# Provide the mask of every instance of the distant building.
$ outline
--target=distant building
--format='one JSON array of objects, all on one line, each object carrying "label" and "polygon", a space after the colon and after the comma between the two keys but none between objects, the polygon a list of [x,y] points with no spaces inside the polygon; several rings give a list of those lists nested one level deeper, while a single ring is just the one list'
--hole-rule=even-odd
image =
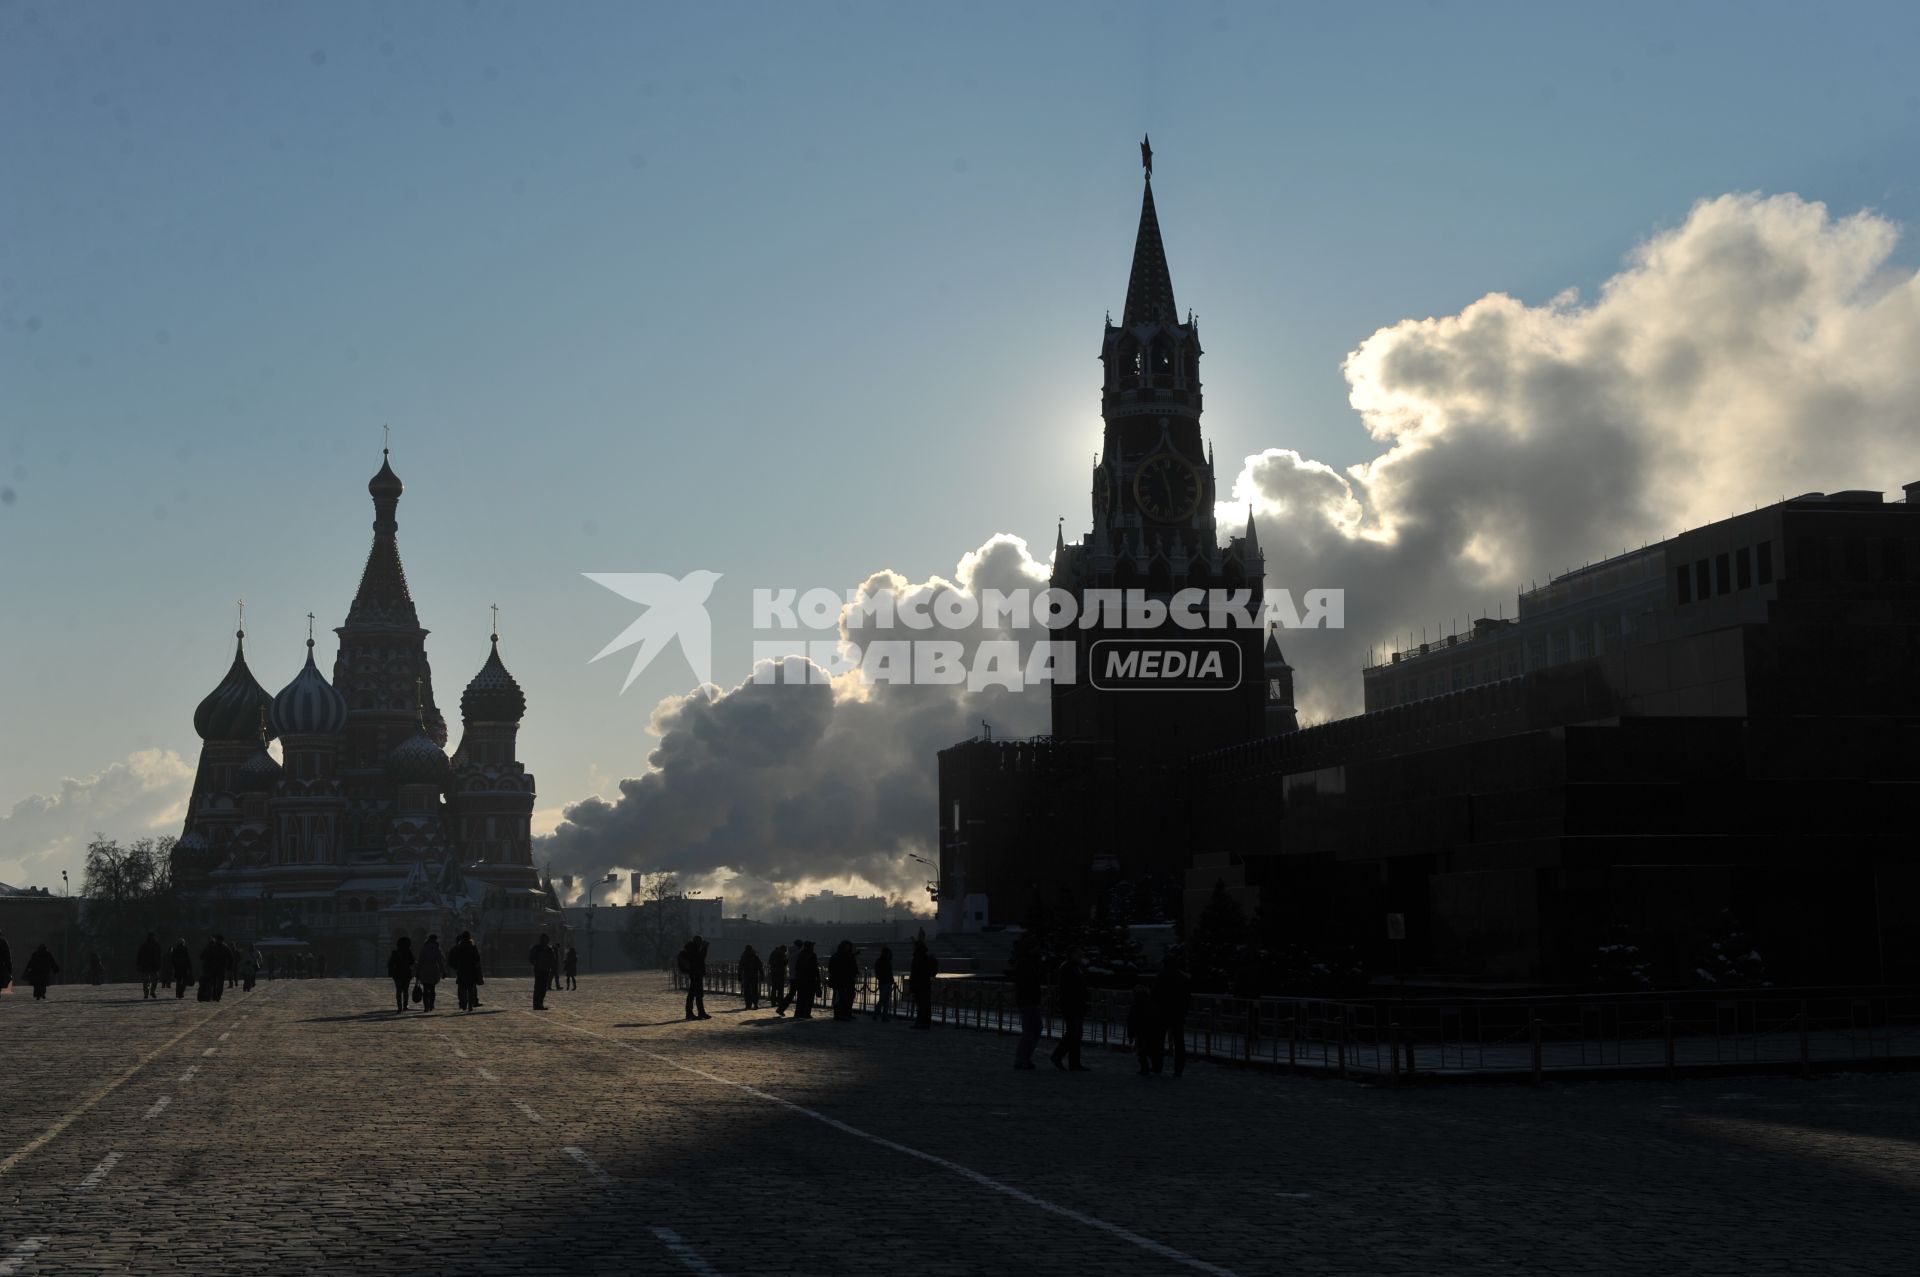
[{"label": "distant building", "polygon": [[885,897],[844,895],[828,890],[822,890],[812,895],[795,899],[770,911],[769,922],[801,921],[823,923],[878,923],[887,920],[890,911]]},{"label": "distant building", "polygon": [[[559,930],[558,899],[533,868],[530,826],[535,780],[514,755],[526,698],[500,658],[498,639],[460,698],[464,737],[451,758],[444,752],[448,724],[435,704],[424,639],[397,548],[396,512],[403,485],[384,458],[368,487],[376,513],[372,549],[339,637],[331,682],[317,666],[310,627],[305,665],[277,695],[268,695],[249,670],[241,631],[231,669],[195,711],[194,725],[203,742],[185,823],[174,853],[174,876],[206,909],[208,922],[244,940],[266,939],[319,954],[337,973],[379,971],[394,937],[474,931],[494,969],[520,967],[536,933]],[[283,748],[280,763],[266,749],[276,738]]]},{"label": "distant building", "polygon": [[1189,910],[1220,880],[1254,895],[1304,945],[1357,942],[1374,970],[1482,980],[1584,982],[1600,943],[1625,935],[1665,972],[1683,977],[1719,928],[1737,920],[1780,980],[1839,983],[1920,980],[1920,862],[1912,855],[1920,760],[1920,484],[1908,484],[1903,503],[1860,491],[1800,496],[1559,577],[1522,596],[1518,617],[1366,670],[1367,713],[1195,759],[1196,863],[1188,878]]}]

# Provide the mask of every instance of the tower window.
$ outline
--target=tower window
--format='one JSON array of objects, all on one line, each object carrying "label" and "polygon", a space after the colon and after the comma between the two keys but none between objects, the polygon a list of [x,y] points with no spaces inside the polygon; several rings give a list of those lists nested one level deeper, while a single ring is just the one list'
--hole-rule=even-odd
[{"label": "tower window", "polygon": [[1715,593],[1723,595],[1731,591],[1731,576],[1729,555],[1725,553],[1719,553],[1714,560],[1715,588]]},{"label": "tower window", "polygon": [[1694,590],[1696,597],[1703,600],[1711,596],[1711,582],[1709,572],[1709,562],[1705,558],[1696,561],[1694,568]]},{"label": "tower window", "polygon": [[1751,552],[1748,547],[1741,547],[1734,553],[1735,589],[1744,590],[1752,585],[1752,573]]},{"label": "tower window", "polygon": [[1763,541],[1756,548],[1756,568],[1758,584],[1765,585],[1771,583],[1774,578],[1774,568],[1771,541]]}]

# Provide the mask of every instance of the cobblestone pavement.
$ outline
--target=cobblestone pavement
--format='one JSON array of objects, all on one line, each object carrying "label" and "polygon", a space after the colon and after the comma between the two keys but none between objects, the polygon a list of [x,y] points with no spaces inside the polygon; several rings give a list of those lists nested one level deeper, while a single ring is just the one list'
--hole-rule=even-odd
[{"label": "cobblestone pavement", "polygon": [[526,981],[491,981],[482,1011],[394,1015],[386,981],[279,982],[216,1004],[140,1000],[137,986],[57,987],[46,1005],[18,995],[0,1004],[0,1277],[53,1273],[1000,1274],[1026,1273],[1914,1273],[1920,1168],[1920,1076],[1884,1075],[1390,1089],[1195,1064],[1183,1079],[1135,1077],[1130,1056],[1091,1051],[1091,1075],[1011,1070],[1011,1036],[776,1017],[715,997],[712,1021],[686,1023],[662,976],[593,976],[534,1015]]}]

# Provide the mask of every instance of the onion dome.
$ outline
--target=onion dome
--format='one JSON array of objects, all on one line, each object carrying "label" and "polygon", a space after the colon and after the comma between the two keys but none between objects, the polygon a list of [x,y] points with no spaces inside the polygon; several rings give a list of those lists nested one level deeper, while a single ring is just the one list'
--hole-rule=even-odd
[{"label": "onion dome", "polygon": [[526,700],[521,688],[502,663],[498,651],[498,633],[490,635],[493,646],[487,661],[465,688],[460,701],[463,720],[470,722],[518,723],[525,714]]},{"label": "onion dome", "polygon": [[347,704],[345,699],[320,673],[315,664],[313,654],[314,641],[309,637],[307,660],[302,670],[272,701],[271,720],[274,731],[282,737],[292,734],[315,735],[340,735],[347,726]]},{"label": "onion dome", "polygon": [[403,483],[391,468],[388,458],[388,451],[383,448],[383,462],[381,468],[368,484],[369,493],[375,498],[398,498],[403,493]]},{"label": "onion dome", "polygon": [[428,734],[423,726],[388,755],[385,765],[387,778],[398,785],[421,784],[444,786],[450,776],[450,764],[447,756]]},{"label": "onion dome", "polygon": [[236,632],[236,653],[231,667],[221,682],[195,709],[194,726],[199,736],[206,741],[245,741],[254,737],[259,728],[261,711],[272,699],[252,676],[244,658],[244,630]]},{"label": "onion dome", "polygon": [[258,793],[271,791],[279,779],[282,769],[267,750],[265,736],[261,736],[256,752],[236,770],[235,783],[239,791]]}]

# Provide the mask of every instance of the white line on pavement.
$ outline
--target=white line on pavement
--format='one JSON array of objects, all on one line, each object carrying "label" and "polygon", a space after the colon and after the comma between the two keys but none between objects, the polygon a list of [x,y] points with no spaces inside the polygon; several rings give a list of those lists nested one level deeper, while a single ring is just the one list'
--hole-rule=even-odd
[{"label": "white line on pavement", "polygon": [[231,1031],[220,1033],[218,1040],[223,1042],[229,1039],[231,1035]]},{"label": "white line on pavement", "polygon": [[512,1101],[530,1122],[539,1123],[543,1121],[542,1117],[523,1100],[516,1098]]},{"label": "white line on pavement", "polygon": [[479,1067],[477,1071],[482,1078],[490,1082],[495,1082],[499,1080],[497,1076],[485,1067]]},{"label": "white line on pavement", "polygon": [[208,1047],[202,1052],[203,1057],[209,1057],[215,1055],[218,1049],[217,1047]]},{"label": "white line on pavement", "polygon": [[202,1026],[213,1017],[208,1014],[144,1056],[109,1083],[102,1087],[30,1142],[0,1162],[0,1176],[13,1170],[23,1160],[58,1136],[77,1119],[97,1105],[105,1097],[134,1076],[140,1069]]},{"label": "white line on pavement", "polygon": [[164,1095],[159,1097],[145,1113],[143,1120],[150,1120],[158,1116],[170,1103],[170,1097]]},{"label": "white line on pavement", "polygon": [[183,1084],[191,1081],[197,1072],[200,1066],[196,1064],[188,1067],[188,1069],[179,1077],[178,1082]]},{"label": "white line on pavement", "polygon": [[654,1235],[691,1270],[705,1277],[720,1277],[718,1271],[688,1245],[673,1229],[656,1226],[651,1229]]},{"label": "white line on pavement", "polygon": [[51,1239],[47,1236],[25,1238],[15,1246],[6,1259],[0,1261],[0,1277],[11,1277],[21,1271],[21,1266],[29,1261]]},{"label": "white line on pavement", "polygon": [[105,1178],[111,1171],[121,1158],[122,1154],[117,1151],[108,1154],[80,1183],[79,1191],[89,1191]]},{"label": "white line on pavement", "polygon": [[602,1185],[611,1183],[611,1177],[590,1158],[583,1149],[576,1146],[566,1146],[563,1151],[583,1166]]},{"label": "white line on pavement", "polygon": [[1157,1241],[1101,1219],[1058,1204],[992,1178],[953,1161],[882,1137],[759,1089],[636,1046],[628,1042],[561,1020],[545,1021],[599,1039],[672,1067],[759,1098],[875,1145],[939,1166],[980,1186],[1008,1196],[1036,1208],[1091,1227],[1181,1265],[1219,1277],[1238,1277],[1230,1269],[1193,1257]]}]

